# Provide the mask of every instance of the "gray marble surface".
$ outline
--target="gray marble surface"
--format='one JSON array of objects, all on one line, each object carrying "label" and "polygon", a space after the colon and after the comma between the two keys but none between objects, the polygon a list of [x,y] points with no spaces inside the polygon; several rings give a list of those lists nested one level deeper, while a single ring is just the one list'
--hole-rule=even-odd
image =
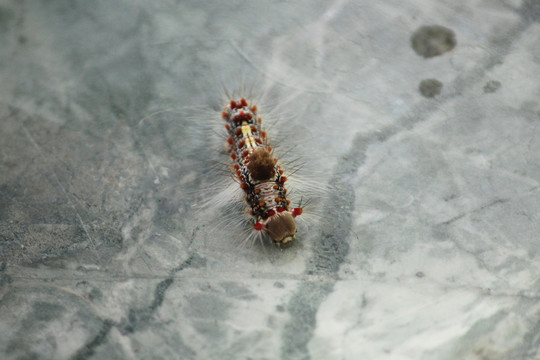
[{"label": "gray marble surface", "polygon": [[[0,15],[0,359],[540,359],[540,244],[540,0],[408,1],[153,1],[1,0]],[[268,135],[285,157],[298,158],[304,165],[296,193],[314,197],[312,215],[300,228],[297,243],[284,250],[266,244],[243,244],[237,225],[224,223],[221,204],[231,191],[226,182],[212,183],[210,179],[222,177],[227,165],[209,166],[209,158],[223,156],[209,131],[214,121],[203,109],[220,93],[219,82],[230,88],[243,80],[277,95],[260,104],[261,111],[277,114]],[[320,185],[320,192],[306,191],[308,182]]]}]

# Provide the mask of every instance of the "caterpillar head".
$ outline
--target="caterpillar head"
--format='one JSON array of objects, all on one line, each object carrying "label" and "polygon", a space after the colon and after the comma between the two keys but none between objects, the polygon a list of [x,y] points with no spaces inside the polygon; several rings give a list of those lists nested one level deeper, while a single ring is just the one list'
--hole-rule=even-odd
[{"label": "caterpillar head", "polygon": [[296,223],[294,218],[302,213],[302,208],[295,208],[291,211],[285,211],[274,213],[264,221],[264,224],[258,221],[255,225],[255,230],[264,230],[272,239],[276,245],[287,244],[297,237],[295,236],[297,229]]},{"label": "caterpillar head", "polygon": [[287,211],[285,212],[278,213],[273,216],[269,218],[266,224],[266,231],[276,244],[280,245],[290,243],[295,237],[297,227],[293,215]]}]

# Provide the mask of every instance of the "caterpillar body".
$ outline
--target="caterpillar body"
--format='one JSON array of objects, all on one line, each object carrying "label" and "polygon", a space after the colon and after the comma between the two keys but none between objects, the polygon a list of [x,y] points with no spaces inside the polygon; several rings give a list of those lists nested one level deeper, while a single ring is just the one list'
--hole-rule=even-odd
[{"label": "caterpillar body", "polygon": [[234,163],[233,167],[241,188],[245,194],[245,200],[250,208],[250,214],[254,219],[254,229],[268,235],[276,245],[286,244],[294,240],[297,229],[295,218],[303,213],[302,207],[291,208],[287,195],[287,190],[285,186],[287,179],[273,154],[273,150],[268,143],[266,132],[262,130],[262,120],[257,113],[257,106],[248,102],[244,97],[238,100],[232,100],[223,108],[222,117],[226,122],[225,127],[228,133],[227,146],[230,152],[230,156]]}]

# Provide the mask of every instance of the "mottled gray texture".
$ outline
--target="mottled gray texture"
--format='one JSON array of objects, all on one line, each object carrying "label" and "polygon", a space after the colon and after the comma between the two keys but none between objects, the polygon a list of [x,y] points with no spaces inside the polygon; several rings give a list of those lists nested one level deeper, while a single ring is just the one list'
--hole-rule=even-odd
[{"label": "mottled gray texture", "polygon": [[[336,1],[254,2],[138,1],[4,1],[0,1],[0,326],[0,359],[361,359],[534,359],[539,357],[540,186],[540,38],[540,1],[376,2]],[[271,95],[258,104],[278,158],[298,160],[305,168],[289,180],[291,198],[313,201],[301,218],[297,241],[284,250],[267,243],[243,244],[242,226],[220,206],[234,198],[219,133],[223,131],[216,100],[221,84],[228,88],[241,82]],[[423,78],[444,82],[444,91],[429,99],[417,89]]]},{"label": "mottled gray texture", "polygon": [[501,84],[499,81],[493,80],[489,80],[484,86],[483,91],[484,89],[484,93],[493,93],[497,91],[501,86]]}]

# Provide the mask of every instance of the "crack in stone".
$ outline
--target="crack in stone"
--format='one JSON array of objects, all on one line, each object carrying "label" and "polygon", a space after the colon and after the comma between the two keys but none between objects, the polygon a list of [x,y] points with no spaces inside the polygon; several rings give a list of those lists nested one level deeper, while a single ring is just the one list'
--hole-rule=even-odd
[{"label": "crack in stone", "polygon": [[[144,308],[134,309],[129,309],[127,323],[117,323],[109,319],[103,320],[103,324],[99,332],[90,341],[77,351],[71,359],[76,360],[86,359],[94,355],[96,348],[105,342],[112,327],[118,327],[124,333],[133,333],[148,326],[152,317],[155,312],[163,303],[167,291],[174,281],[174,274],[190,267],[196,268],[204,266],[206,262],[205,259],[196,254],[192,254],[178,266],[172,270],[169,277],[159,282],[156,286],[154,292],[154,297],[152,303],[148,306]],[[176,344],[184,348],[189,352],[194,353],[186,344]]]},{"label": "crack in stone", "polygon": [[112,320],[104,320],[102,326],[100,330],[93,339],[76,352],[74,356],[71,357],[72,360],[80,360],[87,359],[95,353],[95,349],[104,342],[108,335],[114,323]]},{"label": "crack in stone", "polygon": [[169,277],[159,282],[154,291],[154,297],[152,303],[148,306],[143,308],[129,309],[127,324],[122,326],[122,330],[127,333],[132,333],[147,326],[151,318],[157,309],[162,305],[167,291],[174,281],[174,274],[190,267],[198,268],[205,265],[205,260],[197,254],[192,254],[183,262],[178,266],[172,270]]}]

